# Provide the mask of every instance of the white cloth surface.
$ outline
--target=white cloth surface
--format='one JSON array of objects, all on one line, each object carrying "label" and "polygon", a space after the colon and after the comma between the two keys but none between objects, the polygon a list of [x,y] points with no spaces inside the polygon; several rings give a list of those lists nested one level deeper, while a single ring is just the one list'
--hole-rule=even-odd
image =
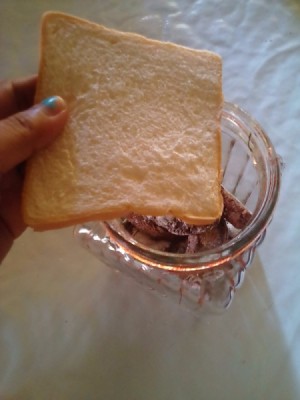
[{"label": "white cloth surface", "polygon": [[224,314],[196,319],[178,306],[155,296],[134,282],[108,269],[74,242],[71,228],[39,234],[29,230],[18,240],[0,268],[0,400],[70,399],[74,400],[183,399],[248,399],[295,400],[300,398],[300,209],[299,205],[300,195],[300,4],[298,0],[209,0],[166,0],[38,1],[0,0],[0,78],[13,78],[36,72],[38,64],[39,21],[42,12],[50,9],[64,11],[123,30],[130,30],[197,48],[205,48],[219,52],[224,59],[224,91],[226,100],[237,103],[251,113],[265,129],[285,164],[280,199],[264,242],[259,248],[252,267],[247,273],[244,284],[238,291],[230,308]]}]

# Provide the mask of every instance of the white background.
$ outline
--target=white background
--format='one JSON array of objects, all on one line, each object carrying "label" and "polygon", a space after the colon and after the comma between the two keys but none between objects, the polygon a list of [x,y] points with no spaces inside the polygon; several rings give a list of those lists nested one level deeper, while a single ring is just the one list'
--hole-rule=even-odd
[{"label": "white background", "polygon": [[7,79],[36,73],[38,65],[39,16],[46,10],[61,10],[116,28],[135,31],[159,39],[170,40],[196,48],[205,48],[219,52],[224,59],[224,91],[226,100],[237,103],[251,113],[264,127],[285,163],[280,200],[271,226],[250,270],[230,309],[220,316],[207,316],[196,319],[177,305],[156,297],[151,293],[105,267],[75,243],[71,229],[41,233],[26,232],[18,241],[0,268],[0,399],[57,399],[155,400],[166,399],[252,399],[300,399],[300,172],[300,1],[292,0],[161,1],[157,0],[40,1],[0,0],[0,77]]}]

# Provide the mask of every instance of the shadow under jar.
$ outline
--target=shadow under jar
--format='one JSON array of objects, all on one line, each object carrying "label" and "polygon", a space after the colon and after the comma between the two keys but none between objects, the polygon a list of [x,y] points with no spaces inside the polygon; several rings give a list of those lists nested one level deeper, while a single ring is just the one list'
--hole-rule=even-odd
[{"label": "shadow under jar", "polygon": [[76,227],[74,233],[81,245],[92,253],[105,264],[132,277],[139,282],[174,300],[180,305],[197,312],[218,312],[224,310],[230,305],[235,291],[243,281],[246,269],[251,264],[257,246],[263,241],[267,227],[271,219],[279,194],[281,163],[269,139],[257,122],[248,114],[236,105],[225,102],[222,114],[222,153],[223,187],[238,199],[252,214],[250,222],[231,239],[224,244],[211,250],[202,251],[192,254],[181,254],[159,251],[137,241],[125,228],[120,220],[101,222],[97,221],[84,224]]}]

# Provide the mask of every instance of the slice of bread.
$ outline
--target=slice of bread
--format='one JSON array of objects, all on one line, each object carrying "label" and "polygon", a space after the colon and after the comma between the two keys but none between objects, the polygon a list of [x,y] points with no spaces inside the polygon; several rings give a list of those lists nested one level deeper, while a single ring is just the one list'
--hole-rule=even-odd
[{"label": "slice of bread", "polygon": [[36,99],[36,103],[51,95],[61,95],[69,105],[70,117],[62,135],[49,147],[40,151],[28,162],[23,193],[23,213],[26,224],[38,230],[55,228],[95,219],[105,220],[123,216],[131,212],[155,216],[164,215],[174,216],[195,224],[210,224],[221,216],[223,205],[221,193],[221,151],[220,122],[223,98],[222,93],[222,59],[212,52],[195,50],[168,43],[148,39],[136,34],[118,32],[75,17],[59,13],[48,13],[43,16],[41,38],[41,56]]}]

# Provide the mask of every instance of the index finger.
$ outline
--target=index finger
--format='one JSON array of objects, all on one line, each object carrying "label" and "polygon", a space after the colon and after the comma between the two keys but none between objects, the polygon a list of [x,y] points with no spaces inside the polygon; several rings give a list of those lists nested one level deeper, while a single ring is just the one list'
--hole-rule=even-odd
[{"label": "index finger", "polygon": [[0,120],[20,111],[22,111],[32,106],[34,101],[35,89],[36,91],[37,76],[33,75],[28,77],[9,81],[0,81]]}]

